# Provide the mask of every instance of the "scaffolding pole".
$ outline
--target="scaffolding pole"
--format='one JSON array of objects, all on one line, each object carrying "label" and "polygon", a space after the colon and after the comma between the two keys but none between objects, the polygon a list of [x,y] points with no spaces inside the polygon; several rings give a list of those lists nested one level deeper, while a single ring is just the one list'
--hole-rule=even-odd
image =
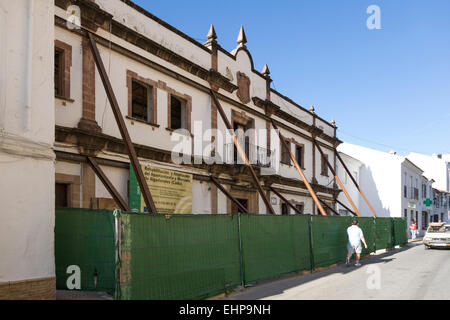
[{"label": "scaffolding pole", "polygon": [[260,183],[252,166],[249,161],[247,156],[245,152],[240,145],[231,125],[220,103],[213,90],[210,91],[211,96],[219,112],[219,113],[227,128],[230,132],[232,136],[233,142],[239,154],[244,161],[245,164],[249,169],[255,185],[267,208],[271,214],[276,214]]},{"label": "scaffolding pole", "polygon": [[342,183],[333,167],[328,160],[320,146],[314,138],[313,143],[315,144],[326,163],[327,167],[329,168],[340,187],[341,189],[344,193],[355,212],[356,212],[357,216],[361,216],[356,206],[349,195],[347,191]]}]

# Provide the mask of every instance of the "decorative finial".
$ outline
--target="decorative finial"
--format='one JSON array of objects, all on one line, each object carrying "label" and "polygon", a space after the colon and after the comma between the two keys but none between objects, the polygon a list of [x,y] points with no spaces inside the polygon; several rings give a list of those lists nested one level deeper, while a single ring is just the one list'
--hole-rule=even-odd
[{"label": "decorative finial", "polygon": [[336,124],[334,119],[331,120],[331,125],[334,127],[336,127]]},{"label": "decorative finial", "polygon": [[268,76],[270,75],[270,71],[267,64],[265,64],[263,70],[262,69],[262,74],[267,77]]},{"label": "decorative finial", "polygon": [[243,25],[241,25],[241,27],[237,40],[237,44],[238,42],[239,46],[245,47],[245,45],[247,42],[247,41]]},{"label": "decorative finial", "polygon": [[310,112],[314,113],[315,111],[315,109],[313,105],[311,105],[310,110],[309,108]]},{"label": "decorative finial", "polygon": [[211,24],[209,31],[207,35],[208,40],[213,40],[217,39],[217,35],[214,28],[213,24]]}]

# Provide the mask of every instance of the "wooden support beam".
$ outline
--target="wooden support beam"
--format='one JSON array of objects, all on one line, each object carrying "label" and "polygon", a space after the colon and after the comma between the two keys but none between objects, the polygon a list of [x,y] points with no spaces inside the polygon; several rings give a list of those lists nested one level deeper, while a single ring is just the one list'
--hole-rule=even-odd
[{"label": "wooden support beam", "polygon": [[[249,213],[247,209],[223,187],[217,179],[211,176],[210,178],[213,183],[234,203],[235,203],[242,212],[243,213]],[[233,215],[231,212],[229,213],[232,215]]]},{"label": "wooden support beam", "polygon": [[120,206],[121,210],[129,212],[130,210],[126,202],[121,196],[119,192],[115,188],[111,182],[107,177],[96,161],[93,157],[87,157],[87,161],[101,181],[105,187],[111,195],[117,204]]},{"label": "wooden support beam", "polygon": [[333,167],[328,160],[320,146],[314,138],[313,143],[315,144],[319,151],[322,157],[325,161],[326,163],[328,168],[329,168],[340,187],[349,201],[349,202],[358,216],[360,216],[360,214],[356,206],[349,195],[347,191],[342,183]]},{"label": "wooden support beam", "polygon": [[255,185],[267,208],[271,214],[276,214],[272,206],[271,206],[270,202],[259,181],[254,171],[252,166],[249,161],[245,152],[240,145],[238,140],[230,123],[222,107],[213,90],[210,91],[211,96],[218,110],[220,115],[226,126],[232,135],[233,142],[240,156],[243,160],[245,164],[249,169]]},{"label": "wooden support beam", "polygon": [[87,32],[91,51],[102,81],[116,121],[128,152],[130,160],[146,205],[150,213],[157,213],[157,211],[147,184],[135,150],[122,115],[116,98],[99,52],[93,35],[91,32]]},{"label": "wooden support beam", "polygon": [[295,211],[298,213],[296,214],[301,214],[303,213],[299,210],[288,200],[281,194],[275,189],[274,188],[270,186],[270,190],[274,192],[278,197],[288,205]]},{"label": "wooden support beam", "polygon": [[323,205],[329,209],[334,213],[339,216],[341,215],[335,210],[335,209],[330,206],[323,200],[319,198],[319,200]]},{"label": "wooden support beam", "polygon": [[336,198],[336,202],[340,204],[342,206],[348,211],[354,215],[355,216],[357,216],[355,212],[349,208],[347,206],[337,199]]},{"label": "wooden support beam", "polygon": [[289,153],[291,160],[293,163],[299,174],[306,186],[308,191],[313,199],[319,210],[322,215],[326,216],[326,213],[321,204],[317,196],[309,183],[306,178],[302,170],[286,142],[285,139],[276,125],[273,119],[271,119],[272,125],[277,132],[279,136],[280,140],[284,147]]},{"label": "wooden support beam", "polygon": [[376,218],[377,216],[377,215],[375,211],[363,192],[359,185],[353,176],[336,149],[334,150],[335,154],[341,163],[352,181],[358,190],[370,209],[372,213]]}]

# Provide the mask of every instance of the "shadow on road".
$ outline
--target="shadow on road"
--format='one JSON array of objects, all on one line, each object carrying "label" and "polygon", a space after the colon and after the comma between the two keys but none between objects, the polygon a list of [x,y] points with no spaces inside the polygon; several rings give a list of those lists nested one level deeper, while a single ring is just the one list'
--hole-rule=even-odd
[{"label": "shadow on road", "polygon": [[[318,271],[311,274],[301,275],[295,275],[291,274],[275,279],[260,282],[248,287],[246,290],[232,294],[224,299],[251,299],[249,300],[263,299],[269,296],[273,296],[281,294],[287,290],[333,274],[340,274],[344,275],[356,271],[362,267],[354,267],[354,255],[351,263],[348,267],[345,263],[338,263],[337,267],[326,270]],[[365,266],[377,264],[385,264],[393,261],[397,258],[391,256],[411,249],[423,243],[409,243],[407,246],[380,254],[374,255],[366,256],[361,259],[362,266]],[[253,290],[253,289],[265,287],[265,286],[270,287],[270,290]]]}]

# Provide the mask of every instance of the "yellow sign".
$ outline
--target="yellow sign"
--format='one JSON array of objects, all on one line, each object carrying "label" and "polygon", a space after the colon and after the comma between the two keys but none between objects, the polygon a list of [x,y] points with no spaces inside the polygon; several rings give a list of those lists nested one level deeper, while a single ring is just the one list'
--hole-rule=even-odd
[{"label": "yellow sign", "polygon": [[[165,214],[188,214],[192,213],[192,187],[193,175],[186,173],[172,170],[164,169],[143,165],[142,170],[158,213]],[[141,196],[141,212],[144,212],[145,202]]]}]

